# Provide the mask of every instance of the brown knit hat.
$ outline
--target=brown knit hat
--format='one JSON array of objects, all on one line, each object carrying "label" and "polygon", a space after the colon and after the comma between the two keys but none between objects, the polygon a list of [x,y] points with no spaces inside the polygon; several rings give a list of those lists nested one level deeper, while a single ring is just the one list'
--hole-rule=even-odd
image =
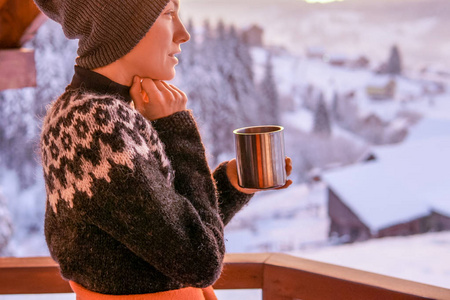
[{"label": "brown knit hat", "polygon": [[70,39],[79,39],[76,63],[80,66],[88,69],[92,69],[107,65],[115,61],[130,52],[145,35],[170,0],[35,0],[36,4],[48,17],[61,24],[66,37]]}]

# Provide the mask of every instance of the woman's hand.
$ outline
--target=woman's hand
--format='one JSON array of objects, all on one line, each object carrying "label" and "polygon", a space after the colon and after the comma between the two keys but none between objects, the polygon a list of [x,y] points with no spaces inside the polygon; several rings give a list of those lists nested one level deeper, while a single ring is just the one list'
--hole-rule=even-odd
[{"label": "woman's hand", "polygon": [[[233,159],[228,162],[227,167],[227,175],[229,179],[231,184],[238,190],[244,193],[251,194],[260,191],[269,190],[271,189],[254,189],[244,188],[240,187],[238,183],[237,168],[237,164],[235,159]],[[287,157],[285,158],[286,166],[286,173],[288,177],[291,173],[292,169],[292,163],[291,158]],[[276,190],[282,189],[286,189],[288,187],[292,184],[292,180],[288,179],[283,187],[273,188]]]},{"label": "woman's hand", "polygon": [[130,89],[130,94],[133,100],[135,108],[147,119],[151,121],[165,117],[177,112],[180,111],[186,110],[187,97],[186,94],[174,86],[163,81],[157,80],[153,80],[149,78],[142,78],[135,76],[133,80],[133,83]]}]

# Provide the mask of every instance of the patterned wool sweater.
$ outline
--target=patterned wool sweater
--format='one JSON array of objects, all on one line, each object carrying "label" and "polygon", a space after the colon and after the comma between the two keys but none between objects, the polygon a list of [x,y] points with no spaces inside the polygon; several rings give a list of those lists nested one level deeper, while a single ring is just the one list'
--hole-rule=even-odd
[{"label": "patterned wool sweater", "polygon": [[41,153],[47,193],[47,204],[45,220],[45,236],[51,255],[60,265],[62,277],[78,283],[90,290],[105,294],[136,294],[158,292],[190,286],[195,287],[205,287],[210,285],[220,276],[224,255],[223,227],[249,200],[252,196],[238,192],[229,182],[226,173],[226,163],[221,164],[211,175],[205,156],[205,151],[193,117],[189,111],[183,111],[155,121],[150,122],[130,106],[128,88],[117,84],[94,72],[76,67],[74,79],[63,94],[49,108],[43,124],[41,139]]}]

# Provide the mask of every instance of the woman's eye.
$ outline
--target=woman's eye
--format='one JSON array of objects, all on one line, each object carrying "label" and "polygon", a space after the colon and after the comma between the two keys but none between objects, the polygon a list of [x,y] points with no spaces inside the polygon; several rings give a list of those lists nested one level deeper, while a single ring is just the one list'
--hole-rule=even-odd
[{"label": "woman's eye", "polygon": [[173,17],[175,16],[175,11],[169,11],[165,13],[167,14],[166,15]]}]

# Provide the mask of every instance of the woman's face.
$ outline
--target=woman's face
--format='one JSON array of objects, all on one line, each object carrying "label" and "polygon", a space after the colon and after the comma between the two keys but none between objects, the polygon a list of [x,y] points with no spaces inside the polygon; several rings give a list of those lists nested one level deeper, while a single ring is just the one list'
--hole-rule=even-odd
[{"label": "woman's face", "polygon": [[178,59],[174,55],[181,52],[180,45],[191,38],[181,21],[178,14],[179,10],[179,0],[171,0],[159,16],[153,25],[142,40],[126,55],[122,59],[129,70],[132,70],[132,76],[137,75],[141,77],[146,77],[159,80],[170,80],[174,78],[175,74],[175,67],[178,63]]}]

